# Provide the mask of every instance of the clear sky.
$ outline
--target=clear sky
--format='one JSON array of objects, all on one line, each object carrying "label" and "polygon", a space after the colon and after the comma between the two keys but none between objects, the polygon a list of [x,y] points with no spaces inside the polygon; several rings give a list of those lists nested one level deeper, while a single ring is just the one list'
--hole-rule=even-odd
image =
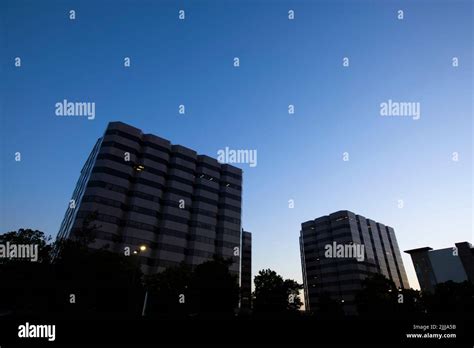
[{"label": "clear sky", "polygon": [[[471,1],[91,1],[42,1],[4,0],[0,2],[0,92],[1,138],[0,233],[24,227],[39,229],[55,237],[84,162],[109,121],[121,121],[216,158],[218,149],[257,149],[258,166],[239,165],[244,170],[243,227],[253,233],[253,273],[268,266],[284,276],[302,281],[298,240],[300,223],[344,208],[395,228],[401,250],[425,246],[436,248],[454,246],[455,241],[473,241],[472,125],[473,69],[473,6]],[[97,103],[95,119],[55,116],[55,103],[65,100]],[[421,119],[380,116],[380,104],[389,100],[421,103]],[[418,287],[409,255],[403,255],[411,286]],[[123,67],[124,57],[131,57],[131,68]],[[185,21],[177,19],[180,8],[186,11]],[[186,105],[186,115],[178,114],[179,104]],[[240,68],[233,67],[233,57],[240,57]],[[288,10],[295,10],[295,20],[288,20]],[[76,20],[69,20],[69,10],[76,10]],[[342,57],[349,57],[349,67],[342,67]],[[295,114],[288,115],[288,104],[295,105]],[[397,19],[397,10],[404,10],[404,20]],[[452,67],[452,57],[458,57],[459,67]],[[15,57],[21,57],[21,67],[15,67]],[[21,152],[21,162],[15,162],[15,152]],[[459,161],[452,161],[453,152],[459,153]],[[296,206],[290,210],[288,200],[293,199]],[[349,161],[343,161],[343,152],[349,153]]]}]

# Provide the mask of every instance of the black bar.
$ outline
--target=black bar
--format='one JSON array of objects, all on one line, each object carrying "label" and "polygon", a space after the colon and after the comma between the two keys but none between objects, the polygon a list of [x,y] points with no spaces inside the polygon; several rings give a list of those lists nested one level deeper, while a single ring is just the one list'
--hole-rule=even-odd
[{"label": "black bar", "polygon": [[[426,345],[431,346],[439,344],[450,346],[462,344],[471,347],[474,341],[473,328],[474,321],[431,319],[393,320],[363,320],[359,319],[329,320],[300,319],[290,320],[248,320],[244,319],[222,320],[149,320],[145,319],[129,320],[94,320],[49,320],[29,319],[0,320],[0,347],[7,348],[12,344],[30,345],[47,344],[129,344],[133,346],[145,344],[241,344],[316,344],[320,343],[349,344],[409,344],[417,346]],[[54,324],[56,336],[54,342],[49,342],[47,338],[18,338],[19,326],[26,323],[39,325]],[[456,334],[456,338],[406,338],[409,333]],[[428,326],[427,331],[412,329],[415,324]],[[455,329],[440,330],[441,325],[456,325]],[[439,329],[433,329],[435,324]]]}]

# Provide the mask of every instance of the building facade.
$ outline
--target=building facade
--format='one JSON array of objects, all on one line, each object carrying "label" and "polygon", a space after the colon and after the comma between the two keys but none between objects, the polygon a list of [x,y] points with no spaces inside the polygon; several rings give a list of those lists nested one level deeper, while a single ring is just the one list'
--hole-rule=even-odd
[{"label": "building facade", "polygon": [[398,245],[393,228],[348,211],[339,211],[332,214],[302,223],[302,228],[300,234],[300,247],[306,310],[317,311],[319,298],[324,294],[341,303],[346,313],[351,314],[356,313],[355,300],[355,295],[362,287],[362,281],[371,274],[378,273],[392,280],[398,288],[409,288],[409,285]]},{"label": "building facade", "polygon": [[211,259],[216,255],[234,260],[230,270],[235,276],[240,277],[242,170],[231,165],[219,163],[216,159],[203,155],[198,155],[195,151],[151,134],[144,134],[141,130],[120,122],[111,122],[108,126],[103,136],[98,140],[84,166],[58,234],[58,238],[73,238],[84,226],[84,222],[92,216],[97,227],[92,248],[100,248],[108,244],[109,250],[122,253],[127,248],[138,251],[140,246],[146,246],[146,250],[138,254],[143,272],[147,274],[158,272],[182,262],[195,266]]},{"label": "building facade", "polygon": [[404,251],[410,254],[420,286],[421,290],[426,291],[433,292],[435,288],[436,284],[448,281],[462,282],[467,280],[474,284],[474,248],[469,242],[455,243],[455,248],[447,248],[434,250],[429,247],[420,248]]},{"label": "building facade", "polygon": [[243,230],[242,233],[242,248],[241,281],[241,307],[249,309],[251,308],[252,278],[252,254],[251,256],[252,244],[251,233]]}]

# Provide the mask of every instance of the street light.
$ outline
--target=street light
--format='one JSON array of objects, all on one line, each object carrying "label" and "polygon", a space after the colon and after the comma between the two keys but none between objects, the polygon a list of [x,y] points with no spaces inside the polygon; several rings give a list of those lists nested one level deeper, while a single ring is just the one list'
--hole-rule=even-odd
[{"label": "street light", "polygon": [[[148,300],[148,292],[146,289],[144,300],[142,311],[142,316],[145,316],[146,308]],[[146,251],[147,250],[147,246],[145,245],[140,245],[138,249],[133,251],[134,254],[137,255],[140,253],[142,253]],[[137,256],[136,261],[137,268],[139,265],[139,257]]]},{"label": "street light", "polygon": [[[136,248],[133,252],[133,254],[138,255],[140,253],[142,253],[146,251],[147,250],[147,246],[142,244],[142,245],[139,246],[137,250]],[[138,268],[139,264],[139,258],[137,255],[136,261],[136,265]]]}]

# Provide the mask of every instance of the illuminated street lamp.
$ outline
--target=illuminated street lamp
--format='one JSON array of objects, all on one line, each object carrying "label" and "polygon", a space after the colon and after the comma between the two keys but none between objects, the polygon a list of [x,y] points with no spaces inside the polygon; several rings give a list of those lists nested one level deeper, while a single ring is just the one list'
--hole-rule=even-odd
[{"label": "illuminated street lamp", "polygon": [[[135,264],[135,265],[137,268],[141,268],[139,264],[139,259],[138,254],[147,250],[147,249],[146,245],[140,245],[138,248],[138,249],[133,250],[133,254],[136,255]],[[135,272],[133,273],[132,284],[136,283],[135,282]]]},{"label": "illuminated street lamp", "polygon": [[[142,311],[142,316],[145,316],[147,303],[148,301],[148,292],[146,289],[144,300]],[[133,251],[134,254],[137,255],[146,251],[147,251],[147,246],[145,245],[140,245],[139,248]],[[137,256],[136,265],[139,266],[139,259]]]}]

